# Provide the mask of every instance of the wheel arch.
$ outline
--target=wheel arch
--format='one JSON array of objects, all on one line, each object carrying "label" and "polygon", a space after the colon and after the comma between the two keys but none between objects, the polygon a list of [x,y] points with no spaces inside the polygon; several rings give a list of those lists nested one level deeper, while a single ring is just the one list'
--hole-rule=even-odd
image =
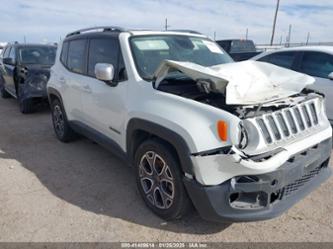
[{"label": "wheel arch", "polygon": [[141,143],[148,139],[152,138],[160,140],[170,147],[176,155],[181,167],[182,172],[194,175],[193,171],[192,162],[190,158],[191,153],[189,148],[185,140],[178,134],[170,129],[155,123],[145,120],[137,118],[134,118],[129,121],[127,126],[126,141],[126,149],[128,158],[133,165],[136,150]]},{"label": "wheel arch", "polygon": [[48,87],[47,92],[49,104],[51,105],[54,100],[57,99],[58,99],[64,107],[63,102],[61,95],[58,90],[54,89],[56,88]]}]

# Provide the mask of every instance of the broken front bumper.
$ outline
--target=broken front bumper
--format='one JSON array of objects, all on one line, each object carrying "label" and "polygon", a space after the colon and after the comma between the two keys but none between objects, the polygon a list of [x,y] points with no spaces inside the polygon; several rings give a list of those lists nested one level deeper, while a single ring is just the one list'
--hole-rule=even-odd
[{"label": "broken front bumper", "polygon": [[277,169],[268,173],[256,175],[243,175],[231,178],[219,185],[213,186],[206,186],[202,185],[193,179],[184,178],[185,185],[194,205],[202,217],[208,220],[217,221],[250,221],[268,219],[275,217],[281,214],[325,181],[331,174],[331,170],[328,166],[332,147],[332,139],[330,138],[300,153],[296,154]]},{"label": "broken front bumper", "polygon": [[22,96],[21,97],[22,99],[39,98],[47,99],[47,94],[46,85],[40,88],[36,88],[36,87],[30,85],[30,84],[26,84],[22,86],[22,90],[21,92]]}]

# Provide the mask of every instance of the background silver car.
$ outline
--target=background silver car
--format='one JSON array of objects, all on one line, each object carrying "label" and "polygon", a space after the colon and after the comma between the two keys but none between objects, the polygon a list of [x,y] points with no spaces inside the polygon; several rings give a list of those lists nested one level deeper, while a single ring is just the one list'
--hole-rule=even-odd
[{"label": "background silver car", "polygon": [[260,61],[271,63],[282,67],[290,69],[313,76],[316,80],[315,84],[309,87],[320,92],[324,93],[326,96],[326,107],[327,115],[332,125],[333,125],[333,46],[311,46],[307,47],[303,47],[287,48],[260,54],[250,59]]}]

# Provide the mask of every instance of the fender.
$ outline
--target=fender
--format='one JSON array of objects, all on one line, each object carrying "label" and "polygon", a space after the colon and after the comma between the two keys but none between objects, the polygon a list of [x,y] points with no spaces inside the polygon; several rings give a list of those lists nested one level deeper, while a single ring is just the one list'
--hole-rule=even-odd
[{"label": "fender", "polygon": [[64,106],[63,103],[63,101],[60,93],[59,92],[59,91],[52,87],[47,87],[47,94],[49,103],[51,106],[51,95],[53,95],[57,96],[57,97],[60,101],[63,106]]},{"label": "fender", "polygon": [[166,141],[174,147],[178,155],[180,162],[182,171],[187,174],[194,175],[192,162],[190,158],[191,153],[187,144],[184,139],[180,135],[169,129],[158,124],[145,120],[137,118],[132,118],[128,123],[127,128],[126,143],[127,153],[129,160],[133,160],[135,151],[134,150],[134,143],[131,141],[135,132],[138,131],[143,131],[160,138]]}]

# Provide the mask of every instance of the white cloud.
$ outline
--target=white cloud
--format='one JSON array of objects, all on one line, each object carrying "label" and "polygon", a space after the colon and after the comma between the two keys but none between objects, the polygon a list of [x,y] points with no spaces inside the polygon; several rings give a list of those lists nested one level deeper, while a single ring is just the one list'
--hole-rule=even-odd
[{"label": "white cloud", "polygon": [[[112,0],[82,0],[78,1],[58,0],[49,1],[35,0],[28,1],[18,0],[6,1],[0,0],[0,6],[7,6],[2,11],[0,18],[0,40],[17,40],[22,41],[25,35],[29,41],[39,42],[44,39],[57,41],[73,30],[89,26],[102,25],[118,25],[130,28],[162,29],[167,16],[172,29],[192,29],[200,31],[211,36],[215,30],[218,38],[244,38],[246,29],[249,29],[250,38],[260,43],[269,43],[276,0],[192,0],[131,0],[116,1]],[[281,34],[284,38],[287,34],[289,24],[293,25],[292,41],[299,42],[305,41],[308,32],[310,32],[312,41],[333,41],[333,33],[330,26],[333,15],[333,4],[331,0],[310,0],[306,1],[296,0],[281,0],[281,10],[279,14],[276,35],[276,41],[280,40]]]}]

